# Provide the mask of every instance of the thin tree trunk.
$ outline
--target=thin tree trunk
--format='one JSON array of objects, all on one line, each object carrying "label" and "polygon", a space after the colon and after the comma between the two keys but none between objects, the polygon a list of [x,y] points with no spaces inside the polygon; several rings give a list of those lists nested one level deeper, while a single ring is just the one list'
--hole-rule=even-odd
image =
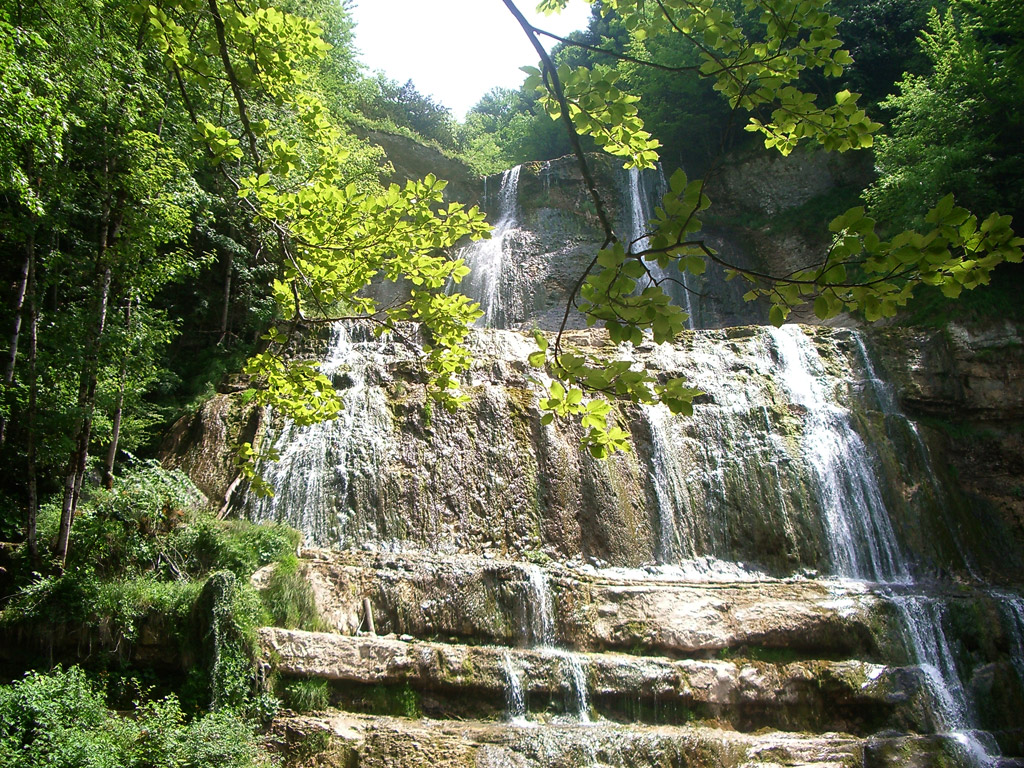
[{"label": "thin tree trunk", "polygon": [[79,416],[72,435],[75,445],[66,467],[61,517],[56,548],[56,553],[62,569],[66,562],[72,521],[80,496],[88,455],[88,448],[91,432],[98,368],[99,349],[104,329],[112,275],[111,270],[108,266],[103,272],[99,301],[99,307],[97,327],[82,367],[78,400]]},{"label": "thin tree trunk", "polygon": [[[126,387],[128,364],[130,357],[130,344],[126,349],[123,357],[119,374],[119,381],[118,392],[112,420],[112,429],[111,440],[103,471],[103,479],[104,487],[109,490],[113,488],[113,470],[117,453],[122,419],[124,395]],[[130,298],[125,310],[125,333],[130,336],[132,315],[132,302]]]},{"label": "thin tree trunk", "polygon": [[26,518],[26,540],[32,564],[37,564],[39,560],[37,536],[38,496],[37,487],[36,444],[37,394],[38,387],[37,378],[37,345],[38,323],[36,300],[35,258],[34,254],[30,260],[28,281],[29,333],[28,365],[29,369],[29,392],[27,422],[27,441],[26,452],[27,464],[28,506]]},{"label": "thin tree trunk", "polygon": [[218,345],[223,344],[227,335],[230,311],[233,265],[234,256],[233,252],[229,250],[227,254],[226,270],[223,293],[223,304]]},{"label": "thin tree trunk", "polygon": [[[17,283],[14,304],[14,318],[8,358],[5,364],[3,375],[4,386],[9,387],[13,384],[21,329],[23,320],[23,310],[35,248],[34,229],[30,229],[25,248],[25,257]],[[7,420],[0,415],[0,446],[5,445]]]}]

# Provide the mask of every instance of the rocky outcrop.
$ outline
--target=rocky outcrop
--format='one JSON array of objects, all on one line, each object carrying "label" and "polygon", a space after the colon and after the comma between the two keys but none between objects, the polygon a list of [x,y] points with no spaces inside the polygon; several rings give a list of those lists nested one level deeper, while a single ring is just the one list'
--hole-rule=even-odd
[{"label": "rocky outcrop", "polygon": [[[880,658],[895,632],[887,606],[863,586],[804,580],[703,583],[672,580],[653,569],[618,578],[595,569],[586,570],[467,556],[440,558],[420,554],[394,555],[304,549],[302,572],[312,587],[322,620],[339,632],[352,635],[365,627],[364,600],[370,600],[377,632],[522,646],[542,640],[572,649],[658,652],[678,657],[709,658],[723,652],[782,653],[810,658]],[[541,606],[546,606],[550,626],[545,630]]]},{"label": "rocky outcrop", "polygon": [[[974,327],[952,324],[943,330],[915,328],[887,329],[870,333],[882,374],[893,382],[905,412],[918,418],[938,463],[956,477],[962,498],[975,512],[993,511],[1012,540],[1024,540],[1024,386],[1024,337],[1017,326],[1007,323],[988,327]],[[975,527],[968,522],[961,535],[1002,558],[1004,537],[994,534],[990,526]]]},{"label": "rocky outcrop", "polygon": [[[718,766],[836,768],[886,768],[905,765],[874,749],[882,759],[865,760],[871,744],[839,733],[818,736],[768,731],[753,735],[706,727],[630,727],[602,724],[581,728],[572,725],[514,726],[473,722],[414,722],[393,718],[370,718],[348,715],[280,720],[271,740],[280,750],[293,753],[305,747],[319,765],[332,768],[401,766],[408,768],[578,768],[582,766],[630,766],[714,768]],[[901,743],[902,755],[934,754],[935,759],[918,765],[940,767],[944,751],[956,751],[942,740],[923,749]]]},{"label": "rocky outcrop", "polygon": [[234,393],[218,393],[208,400],[193,414],[183,417],[172,426],[162,445],[163,464],[168,469],[179,469],[187,474],[198,489],[218,506],[228,495],[239,473],[234,453],[239,445],[254,438],[259,422],[259,410],[246,404]]},{"label": "rocky outcrop", "polygon": [[534,701],[560,700],[573,689],[569,666],[576,664],[591,712],[612,719],[638,719],[635,713],[658,704],[664,722],[691,717],[714,719],[745,731],[768,727],[790,730],[840,730],[859,734],[884,728],[919,731],[928,730],[925,676],[916,670],[893,670],[857,661],[834,662],[826,661],[785,663],[680,660],[615,654],[579,654],[553,649],[512,650],[375,637],[353,637],[267,628],[261,631],[261,641],[281,674],[363,685],[410,685],[432,700],[426,712],[439,717],[486,715],[503,718],[510,674],[516,676],[524,695]]},{"label": "rocky outcrop", "polygon": [[[240,496],[252,518],[283,520],[304,530],[309,545],[521,557],[536,553],[552,559],[629,567],[706,558],[774,576],[835,571],[835,557],[845,557],[868,578],[884,576],[878,569],[913,568],[922,573],[983,571],[1000,580],[1012,580],[1019,571],[1021,544],[1009,530],[994,551],[984,531],[1008,530],[990,511],[950,501],[955,483],[938,451],[922,440],[919,427],[897,408],[892,393],[876,376],[864,339],[850,330],[737,328],[686,333],[673,346],[643,346],[631,357],[660,376],[684,376],[705,392],[691,418],[675,417],[660,408],[621,408],[622,423],[630,429],[634,450],[601,462],[579,451],[579,427],[571,422],[543,425],[537,404],[544,384],[526,362],[533,341],[512,332],[480,331],[471,342],[478,361],[462,384],[469,403],[455,413],[428,410],[415,355],[400,343],[352,335],[338,340],[336,380],[350,406],[343,419],[296,433],[283,428],[264,437],[282,449],[282,461],[266,468],[278,491],[272,500]],[[837,542],[821,510],[842,483],[854,488],[877,517],[883,514],[892,528],[887,562],[878,561],[878,542]],[[828,467],[819,466],[817,439],[837,440],[820,430],[833,419],[841,419],[843,441]],[[565,338],[565,344],[599,350],[607,338],[598,332],[578,332]],[[848,526],[861,526],[862,511],[848,506]],[[973,535],[952,538],[948,532],[962,529]],[[817,409],[816,421],[807,419],[808,407]]]},{"label": "rocky outcrop", "polygon": [[446,199],[459,202],[469,206],[479,201],[479,177],[466,164],[412,138],[398,134],[375,130],[368,131],[356,128],[356,133],[370,142],[382,148],[394,171],[387,182],[403,184],[408,180],[421,179],[430,174],[449,182],[445,192]]},{"label": "rocky outcrop", "polygon": [[[264,628],[260,641],[286,686],[297,680],[328,680],[329,702],[345,710],[381,715],[394,706],[442,721],[490,719],[491,725],[479,724],[499,742],[511,737],[525,721],[546,739],[553,723],[597,721],[606,725],[575,725],[604,736],[608,722],[630,723],[628,748],[608,765],[635,765],[637,745],[631,740],[646,724],[668,726],[675,737],[692,736],[694,721],[762,735],[783,731],[804,734],[814,743],[837,731],[855,737],[859,765],[959,765],[964,756],[955,743],[936,736],[921,739],[891,734],[938,734],[950,726],[935,704],[936,669],[918,666],[908,631],[958,632],[959,641],[971,650],[964,675],[981,727],[991,729],[1009,755],[1021,751],[1024,728],[1015,714],[1024,704],[1024,690],[1013,670],[1012,649],[1021,639],[1003,614],[1005,595],[973,587],[944,593],[935,587],[896,587],[814,580],[695,581],[651,573],[462,557],[455,558],[304,550],[302,568],[312,586],[322,619],[342,635]],[[364,760],[377,760],[382,744],[331,736],[335,748],[356,749]],[[908,612],[938,610],[938,627],[907,627]],[[379,636],[365,632],[367,603]],[[420,737],[430,744],[438,734],[427,729]]]}]

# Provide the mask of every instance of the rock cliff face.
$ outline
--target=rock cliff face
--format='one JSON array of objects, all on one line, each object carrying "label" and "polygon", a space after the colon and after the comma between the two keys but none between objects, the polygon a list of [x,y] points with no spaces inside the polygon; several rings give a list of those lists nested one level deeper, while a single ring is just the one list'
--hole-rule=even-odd
[{"label": "rock cliff face", "polygon": [[[691,419],[658,408],[620,407],[633,450],[599,462],[581,453],[573,423],[542,425],[537,404],[545,376],[525,363],[533,343],[520,329],[560,325],[565,296],[597,247],[594,216],[573,165],[532,163],[491,178],[481,196],[497,225],[493,241],[463,251],[477,276],[465,288],[484,305],[490,325],[472,336],[476,363],[462,384],[470,403],[457,413],[430,411],[416,351],[395,339],[376,340],[357,326],[334,328],[323,367],[347,403],[336,422],[302,429],[265,413],[259,434],[282,458],[264,470],[277,495],[258,500],[239,487],[230,500],[235,513],[290,522],[306,534],[302,565],[329,633],[265,628],[260,637],[284,689],[320,679],[333,711],[279,720],[274,734],[280,750],[311,765],[494,766],[983,766],[1024,756],[1024,540],[1020,501],[1023,356],[1018,329],[933,331],[733,326],[746,311],[708,283],[686,283],[699,326],[668,345],[614,350],[601,332],[573,330],[564,343],[624,356],[665,376],[684,375],[704,392]],[[811,156],[798,184],[768,178],[779,169],[765,167],[757,189],[745,191],[738,172],[727,170],[716,183],[737,216],[760,203],[765,217],[796,210],[827,193],[846,167],[817,166]],[[659,181],[597,164],[617,228],[635,233]],[[226,404],[214,404],[201,422],[225,423]],[[740,230],[727,221],[717,235],[726,241]],[[184,464],[200,472],[209,457]]]}]

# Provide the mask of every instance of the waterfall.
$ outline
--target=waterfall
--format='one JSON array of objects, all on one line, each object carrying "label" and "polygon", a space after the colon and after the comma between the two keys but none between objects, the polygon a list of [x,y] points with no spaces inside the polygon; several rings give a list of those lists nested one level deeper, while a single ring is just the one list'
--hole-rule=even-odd
[{"label": "waterfall", "polygon": [[563,659],[563,668],[566,674],[567,682],[567,688],[569,695],[567,708],[571,708],[574,714],[581,723],[590,723],[590,708],[586,675],[578,655],[571,652],[562,652],[558,654]]},{"label": "waterfall", "polygon": [[995,593],[1001,602],[1001,608],[1004,614],[1004,623],[1010,641],[1011,655],[1011,660],[1022,685],[1024,685],[1024,598],[1006,593]]},{"label": "waterfall", "polygon": [[520,673],[514,668],[510,653],[506,651],[503,656],[502,668],[506,679],[506,686],[505,690],[507,719],[514,724],[522,725],[526,723],[526,709],[525,696]]},{"label": "waterfall", "polygon": [[511,238],[518,228],[518,190],[521,166],[517,166],[503,173],[498,196],[497,219],[493,227],[490,239],[478,240],[463,248],[458,255],[464,260],[471,271],[460,284],[450,286],[448,290],[460,292],[479,303],[484,314],[476,323],[481,326],[490,328],[505,327],[514,321],[512,304],[516,295],[516,279],[508,259]]},{"label": "waterfall", "polygon": [[[915,447],[918,458],[930,484],[936,502],[946,522],[952,529],[955,525],[946,495],[940,492],[942,485],[934,469],[929,449],[925,443],[916,424],[904,414],[900,408],[893,388],[878,376],[868,350],[860,333],[854,332],[853,337],[856,343],[861,362],[867,374],[867,379],[881,412],[888,422],[895,422],[908,434]],[[974,559],[966,549],[960,536],[953,536],[952,539],[962,563],[970,575],[976,579],[980,579]]]},{"label": "waterfall", "polygon": [[[667,186],[660,164],[656,174],[644,174],[637,168],[628,169],[628,194],[630,214],[630,251],[646,250],[649,246],[649,223],[654,217],[652,200],[660,202],[660,198]],[[673,267],[663,268],[654,260],[646,262],[650,275],[649,284],[657,283],[661,284],[663,291],[688,313],[687,328],[694,329],[693,309],[685,271]],[[648,180],[654,175],[653,184]]]},{"label": "waterfall", "polygon": [[[833,565],[837,575],[889,584],[914,584],[911,572],[894,533],[866,447],[851,425],[849,413],[827,396],[821,383],[824,366],[817,351],[800,327],[790,326],[771,330],[779,356],[783,382],[794,402],[806,408],[803,442],[816,479],[828,533]],[[954,736],[972,766],[987,766],[993,764],[990,748],[983,744],[973,726],[976,721],[970,698],[957,669],[954,650],[944,630],[944,604],[941,598],[897,594],[886,588],[887,597],[897,609],[908,646],[926,677],[939,727]],[[860,336],[853,334],[869,381],[883,414],[905,418],[897,409],[895,396],[877,376]],[[912,423],[923,462],[937,485],[925,447]]]},{"label": "waterfall", "polygon": [[303,531],[309,542],[345,546],[348,542],[346,527],[353,510],[353,496],[357,482],[372,482],[390,454],[393,429],[392,419],[384,392],[368,383],[367,375],[385,351],[366,326],[352,326],[338,323],[333,326],[329,351],[319,370],[326,376],[345,385],[340,394],[344,408],[335,420],[300,427],[287,419],[271,446],[279,455],[279,460],[261,465],[261,472],[274,489],[274,495],[269,497],[250,496],[246,501],[250,518],[256,521],[283,521]]},{"label": "waterfall", "polygon": [[944,606],[941,599],[918,596],[890,594],[889,599],[899,612],[907,642],[926,678],[939,728],[953,736],[964,752],[969,763],[980,768],[994,764],[993,754],[998,754],[998,748],[994,743],[984,744],[978,732],[974,730],[975,717],[972,703],[958,671],[954,652],[944,629]]},{"label": "waterfall", "polygon": [[781,382],[789,394],[793,403],[806,409],[802,438],[805,456],[812,471],[826,526],[832,564],[836,575],[891,583],[906,582],[909,578],[909,569],[895,535],[867,449],[862,439],[853,429],[849,412],[827,395],[822,384],[824,366],[816,349],[798,325],[770,330],[779,358]]},{"label": "waterfall", "polygon": [[522,567],[527,577],[526,608],[525,614],[528,618],[528,626],[524,627],[521,634],[531,644],[535,646],[551,646],[554,642],[554,623],[551,610],[550,593],[547,576],[541,568],[535,564],[524,564]]},{"label": "waterfall", "polygon": [[[651,432],[652,454],[651,458],[652,468],[651,478],[656,498],[658,517],[658,542],[657,555],[659,563],[676,563],[684,556],[692,558],[696,553],[691,549],[695,538],[692,531],[678,532],[676,518],[692,519],[692,515],[686,513],[688,502],[687,488],[688,484],[681,461],[673,461],[669,448],[671,442],[668,436],[666,421],[671,417],[665,406],[643,406],[643,412]],[[689,552],[682,552],[683,542],[687,544]]]}]

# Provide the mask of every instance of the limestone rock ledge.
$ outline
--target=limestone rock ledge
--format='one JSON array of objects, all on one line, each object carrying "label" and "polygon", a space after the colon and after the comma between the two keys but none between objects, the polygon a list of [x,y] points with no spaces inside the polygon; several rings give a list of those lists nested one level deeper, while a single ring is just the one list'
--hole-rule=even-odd
[{"label": "limestone rock ledge", "polygon": [[884,728],[921,732],[933,730],[927,715],[927,687],[924,675],[914,668],[893,669],[858,661],[821,661],[781,664],[644,657],[621,654],[579,654],[548,648],[516,649],[409,641],[378,637],[355,637],[270,628],[260,629],[261,644],[282,675],[370,685],[407,684],[434,697],[443,716],[459,704],[443,700],[448,696],[475,700],[475,712],[489,709],[500,719],[511,677],[516,677],[525,695],[543,700],[566,695],[573,686],[570,664],[579,669],[592,708],[613,719],[643,714],[636,702],[656,702],[660,707],[726,723],[743,731],[767,727],[789,730],[839,730],[864,734]]},{"label": "limestone rock ledge", "polygon": [[267,744],[279,754],[303,757],[302,765],[324,768],[515,768],[576,768],[580,766],[668,768],[682,766],[689,768],[877,768],[937,768],[956,763],[957,745],[949,737],[911,737],[896,739],[859,739],[843,734],[830,733],[814,735],[771,731],[749,734],[697,726],[675,727],[627,727],[611,724],[535,726],[478,722],[444,722],[326,713],[318,716],[281,718],[275,722]]},{"label": "limestone rock ledge", "polygon": [[[580,650],[609,650],[707,657],[729,650],[784,651],[793,657],[891,659],[886,653],[895,634],[888,607],[863,585],[805,579],[689,583],[636,571],[613,577],[600,570],[464,556],[443,558],[415,553],[395,554],[305,549],[301,568],[312,586],[321,617],[341,634],[355,634],[362,626],[362,599],[370,599],[378,632],[515,645],[540,641]],[[545,601],[550,615],[550,638],[536,637],[540,607]]]}]

